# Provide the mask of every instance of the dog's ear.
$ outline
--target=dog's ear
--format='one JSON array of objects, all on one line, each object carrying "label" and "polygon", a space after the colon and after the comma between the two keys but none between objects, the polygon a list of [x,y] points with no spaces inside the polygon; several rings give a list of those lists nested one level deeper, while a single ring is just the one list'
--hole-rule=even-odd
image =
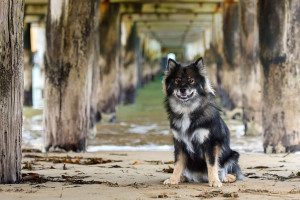
[{"label": "dog's ear", "polygon": [[167,92],[166,79],[171,73],[172,70],[176,68],[176,66],[180,65],[174,60],[170,58],[168,60],[167,68],[165,72],[165,75],[162,81],[163,87],[163,92],[165,93]]},{"label": "dog's ear", "polygon": [[195,66],[197,67],[200,74],[200,75],[205,76],[206,76],[206,70],[203,60],[203,58],[201,57],[197,59],[194,63]]},{"label": "dog's ear", "polygon": [[214,95],[215,95],[215,92],[212,86],[212,85],[209,80],[207,75],[206,68],[204,64],[203,59],[202,57],[198,58],[194,63],[194,64],[197,68],[199,72],[199,74],[205,78],[205,84],[204,89],[206,93],[210,93]]},{"label": "dog's ear", "polygon": [[178,64],[176,61],[170,58],[168,60],[167,71],[172,71]]}]

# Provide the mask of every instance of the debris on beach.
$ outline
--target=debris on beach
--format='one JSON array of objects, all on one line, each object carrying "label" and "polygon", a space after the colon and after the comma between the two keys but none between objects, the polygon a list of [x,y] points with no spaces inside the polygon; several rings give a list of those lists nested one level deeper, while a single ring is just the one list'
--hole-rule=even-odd
[{"label": "debris on beach", "polygon": [[42,151],[38,149],[34,149],[24,148],[23,150],[22,148],[22,153],[42,153]]},{"label": "debris on beach", "polygon": [[300,193],[300,189],[298,188],[294,188],[290,191],[288,192],[291,194],[299,194]]},{"label": "debris on beach", "polygon": [[123,156],[128,156],[128,154],[126,153],[110,153],[109,155]]},{"label": "debris on beach", "polygon": [[165,168],[164,167],[163,172],[169,173],[173,173],[174,169],[173,167],[169,166],[167,167],[169,168]]},{"label": "debris on beach", "polygon": [[224,195],[222,194],[224,194],[222,190],[215,190],[210,192],[206,191],[205,191],[198,195],[194,196],[194,197],[209,198],[220,197]]},{"label": "debris on beach", "polygon": [[123,168],[119,165],[113,165],[108,168]]},{"label": "debris on beach", "polygon": [[106,181],[107,182],[105,182],[107,186],[112,187],[119,187],[119,184],[116,182],[114,183]]},{"label": "debris on beach", "polygon": [[129,186],[137,189],[142,188],[146,188],[149,186],[143,183],[139,183],[135,182],[134,183],[127,185]]},{"label": "debris on beach", "polygon": [[68,182],[74,184],[101,184],[104,182],[100,181],[90,180],[88,181],[84,180],[81,178],[77,176],[66,176],[62,175],[62,178],[66,180],[65,182]]},{"label": "debris on beach", "polygon": [[56,156],[47,156],[31,155],[24,155],[24,158],[34,158],[34,161],[37,162],[50,162],[57,163],[72,164],[87,165],[104,164],[114,162],[122,162],[119,160],[109,160],[111,159],[106,160],[102,158],[90,158],[76,157],[66,156],[62,157]]},{"label": "debris on beach", "polygon": [[160,160],[156,160],[148,161],[150,160],[145,160],[145,162],[146,162],[153,165],[161,165],[165,164],[164,161]]},{"label": "debris on beach", "polygon": [[[281,176],[277,174],[270,173],[266,173],[268,172],[262,174],[261,176],[255,174],[257,173],[245,173],[244,175],[249,178],[253,179],[268,180],[285,181],[287,180],[300,178],[300,174],[299,172],[295,173],[293,172],[288,176]],[[272,170],[267,170],[270,171]],[[277,171],[276,169],[275,171]]]},{"label": "debris on beach", "polygon": [[159,198],[168,198],[168,195],[164,193],[165,194],[160,194],[156,197]]},{"label": "debris on beach", "polygon": [[63,165],[63,170],[67,170],[66,164]]},{"label": "debris on beach", "polygon": [[35,169],[32,165],[32,163],[30,163],[27,161],[22,169],[30,170],[31,171],[35,170]]},{"label": "debris on beach", "polygon": [[267,166],[257,166],[253,167],[249,167],[246,169],[260,169],[262,170],[270,167]]},{"label": "debris on beach", "polygon": [[223,197],[228,198],[233,198],[231,197],[236,198],[240,196],[236,193],[234,192],[232,193],[225,193],[224,192]]},{"label": "debris on beach", "polygon": [[150,160],[146,161],[148,160],[144,161],[147,162],[151,164],[156,165],[170,164],[174,164],[174,161],[169,161],[165,162],[162,160],[156,160],[148,161]]},{"label": "debris on beach", "polygon": [[168,161],[170,162],[165,162],[165,164],[174,164],[174,161]]},{"label": "debris on beach", "polygon": [[55,182],[65,182],[73,184],[101,184],[104,182],[102,181],[89,180],[85,180],[83,179],[88,177],[87,176],[83,177],[79,176],[70,176],[64,175],[56,177],[46,177],[43,175],[36,173],[23,173],[22,176],[22,181],[20,182],[24,183],[28,182],[35,183]]},{"label": "debris on beach", "polygon": [[30,182],[41,183],[46,182],[46,177],[45,179],[44,175],[41,175],[37,173],[22,173],[22,181],[20,182]]},{"label": "debris on beach", "polygon": [[239,197],[239,196],[237,192],[224,192],[221,190],[216,190],[212,191],[209,191],[211,192],[205,191],[200,194],[196,196],[195,197],[208,198],[220,197],[231,198],[235,198]]},{"label": "debris on beach", "polygon": [[134,161],[136,162],[132,163],[132,165],[140,165],[142,163],[138,161]]},{"label": "debris on beach", "polygon": [[246,193],[258,194],[261,193],[270,193],[270,191],[265,189],[239,189],[239,192]]}]

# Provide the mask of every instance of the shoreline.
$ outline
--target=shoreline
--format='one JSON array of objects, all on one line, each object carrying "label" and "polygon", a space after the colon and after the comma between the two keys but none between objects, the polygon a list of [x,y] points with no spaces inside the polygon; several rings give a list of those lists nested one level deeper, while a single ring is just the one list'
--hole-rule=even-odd
[{"label": "shoreline", "polygon": [[[29,182],[18,184],[14,184],[0,185],[0,193],[1,199],[47,199],[150,199],[157,198],[180,199],[197,199],[201,198],[222,199],[229,197],[244,199],[300,199],[300,174],[298,173],[300,169],[300,154],[246,154],[242,153],[240,157],[240,165],[245,177],[244,181],[239,181],[232,183],[224,183],[221,188],[213,188],[208,186],[208,183],[181,183],[178,185],[167,186],[162,184],[164,180],[170,177],[171,174],[163,171],[173,166],[173,152],[169,151],[102,151],[104,152],[82,153],[23,153],[22,167],[29,163],[34,170],[23,169],[21,173],[36,173],[43,176],[48,181],[40,183],[35,183]],[[105,162],[110,160],[113,161],[101,164],[88,164],[89,158],[95,161]],[[43,157],[59,159],[50,162],[42,161]]]}]

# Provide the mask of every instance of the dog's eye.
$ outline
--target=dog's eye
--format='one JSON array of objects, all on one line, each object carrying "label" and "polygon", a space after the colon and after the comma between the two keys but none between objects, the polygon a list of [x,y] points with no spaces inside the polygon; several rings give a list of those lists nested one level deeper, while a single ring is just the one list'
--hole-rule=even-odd
[{"label": "dog's eye", "polygon": [[195,80],[194,82],[194,79],[190,79],[188,80],[190,84],[194,84]]},{"label": "dog's eye", "polygon": [[181,80],[182,79],[176,78],[175,80],[175,84],[179,84]]}]

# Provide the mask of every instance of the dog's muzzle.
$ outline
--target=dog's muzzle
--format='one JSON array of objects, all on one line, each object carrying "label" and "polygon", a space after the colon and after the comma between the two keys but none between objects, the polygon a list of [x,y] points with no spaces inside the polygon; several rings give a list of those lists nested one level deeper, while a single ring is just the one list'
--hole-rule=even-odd
[{"label": "dog's muzzle", "polygon": [[183,100],[187,100],[191,98],[194,94],[194,91],[190,90],[186,88],[179,88],[181,89],[177,90],[176,95],[179,99]]}]

